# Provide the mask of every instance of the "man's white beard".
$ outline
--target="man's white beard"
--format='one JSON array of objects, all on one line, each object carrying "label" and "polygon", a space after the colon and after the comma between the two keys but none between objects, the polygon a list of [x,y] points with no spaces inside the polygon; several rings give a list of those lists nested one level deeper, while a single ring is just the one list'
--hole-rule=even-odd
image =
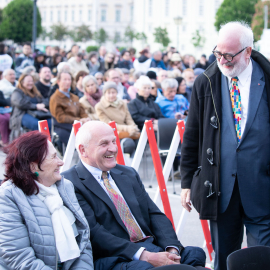
[{"label": "man's white beard", "polygon": [[[247,65],[245,62],[245,60],[244,56],[240,58],[238,62],[234,63],[229,62],[225,64],[221,65],[219,61],[217,61],[218,66],[221,72],[227,77],[234,77],[238,76],[246,69]],[[226,66],[225,65],[229,66],[233,66],[233,68],[231,69],[227,69],[222,66]]]},{"label": "man's white beard", "polygon": [[194,82],[195,81],[191,82],[186,81],[186,85],[188,88],[192,88],[194,84]]}]

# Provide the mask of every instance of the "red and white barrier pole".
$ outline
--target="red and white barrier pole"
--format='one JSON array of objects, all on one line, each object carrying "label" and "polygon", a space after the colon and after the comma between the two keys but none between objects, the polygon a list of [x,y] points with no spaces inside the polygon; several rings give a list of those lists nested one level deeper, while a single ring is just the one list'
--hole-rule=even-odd
[{"label": "red and white barrier pole", "polygon": [[46,136],[47,134],[49,139],[51,142],[51,138],[49,129],[47,120],[41,120],[43,121],[38,121],[38,123],[39,131],[46,134]]},{"label": "red and white barrier pole", "polygon": [[112,128],[116,137],[116,141],[118,149],[118,153],[116,159],[118,164],[122,165],[126,165],[125,164],[123,153],[121,148],[120,141],[118,134],[117,129],[115,122],[116,121],[113,121],[109,122],[109,124]]}]

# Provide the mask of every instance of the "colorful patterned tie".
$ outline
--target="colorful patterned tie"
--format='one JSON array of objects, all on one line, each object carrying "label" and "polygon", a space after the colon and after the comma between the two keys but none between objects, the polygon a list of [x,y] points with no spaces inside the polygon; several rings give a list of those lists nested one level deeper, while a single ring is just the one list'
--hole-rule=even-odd
[{"label": "colorful patterned tie", "polygon": [[140,240],[143,238],[143,234],[138,226],[135,222],[127,205],[123,198],[112,188],[109,182],[108,175],[107,171],[103,171],[102,174],[102,179],[104,180],[104,184],[112,201],[114,204],[119,214],[121,219],[125,225],[127,229],[130,236],[130,240],[133,242]]},{"label": "colorful patterned tie", "polygon": [[233,79],[232,77],[232,85],[230,89],[230,94],[233,112],[234,118],[235,127],[237,135],[238,143],[240,143],[241,137],[241,110],[242,112],[241,103],[241,97],[240,92],[237,81],[238,81],[238,77],[234,77]]}]

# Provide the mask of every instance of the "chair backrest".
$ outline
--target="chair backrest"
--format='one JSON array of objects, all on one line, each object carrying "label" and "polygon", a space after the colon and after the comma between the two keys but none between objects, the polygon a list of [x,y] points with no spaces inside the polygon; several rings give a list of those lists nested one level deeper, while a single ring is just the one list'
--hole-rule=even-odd
[{"label": "chair backrest", "polygon": [[256,247],[252,247],[236,251],[230,254],[227,259],[227,269],[230,270],[266,270],[270,269],[270,247],[260,246],[254,246]]},{"label": "chair backrest", "polygon": [[168,265],[155,268],[155,269],[160,270],[196,270],[196,268],[193,268],[195,267],[189,265],[185,265],[181,264],[182,265]]},{"label": "chair backrest", "polygon": [[[158,121],[157,141],[158,146],[159,150],[169,150],[172,140],[175,130],[177,126],[177,121],[179,120],[168,118],[160,118]],[[180,143],[178,149],[179,151],[177,152],[180,152]]]}]

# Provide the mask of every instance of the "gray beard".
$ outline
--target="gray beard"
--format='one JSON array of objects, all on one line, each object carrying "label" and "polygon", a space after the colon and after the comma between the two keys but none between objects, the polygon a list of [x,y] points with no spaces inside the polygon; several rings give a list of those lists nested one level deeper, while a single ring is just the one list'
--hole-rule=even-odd
[{"label": "gray beard", "polygon": [[187,82],[186,80],[186,85],[188,88],[192,88],[194,84],[194,82]]}]

